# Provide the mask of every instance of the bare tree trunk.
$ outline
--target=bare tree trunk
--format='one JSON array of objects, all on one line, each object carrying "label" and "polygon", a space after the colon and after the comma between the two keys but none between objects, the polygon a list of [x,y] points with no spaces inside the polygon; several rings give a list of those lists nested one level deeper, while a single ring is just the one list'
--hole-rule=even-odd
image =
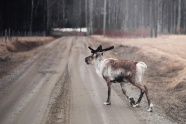
[{"label": "bare tree trunk", "polygon": [[82,12],[82,8],[81,10],[82,6],[82,0],[80,0],[79,5],[79,10],[80,8],[79,15],[79,22],[78,26],[80,29],[80,33],[81,31],[81,24]]},{"label": "bare tree trunk", "polygon": [[107,12],[108,18],[108,25],[107,29],[109,29],[110,31],[111,27],[111,2],[112,1],[108,0],[108,14]]},{"label": "bare tree trunk", "polygon": [[144,0],[142,0],[142,7],[141,14],[142,12],[141,16],[142,14],[141,19],[141,28],[144,28]]},{"label": "bare tree trunk", "polygon": [[176,31],[176,2],[174,0],[174,6],[173,4],[174,8],[174,17],[173,19],[174,21],[173,27],[174,31],[173,32],[175,35]]},{"label": "bare tree trunk", "polygon": [[156,1],[158,0],[154,1],[154,37],[157,37],[157,20],[158,14],[157,9],[158,11],[158,5],[157,7],[158,3],[157,5],[158,1]]},{"label": "bare tree trunk", "polygon": [[150,27],[151,33],[151,37],[153,37],[153,15],[152,12],[153,14],[152,9],[152,0],[150,0]]},{"label": "bare tree trunk", "polygon": [[89,4],[89,10],[90,8],[89,13],[89,33],[92,34],[93,34],[93,0],[88,0],[90,1]]},{"label": "bare tree trunk", "polygon": [[50,17],[49,4],[49,0],[46,0],[47,5],[46,3],[47,8],[46,6],[47,11],[47,15],[46,20],[47,18],[46,22],[47,20],[47,25],[46,23],[47,27],[47,32],[46,30],[47,35],[48,35],[50,31],[49,32],[50,28]]},{"label": "bare tree trunk", "polygon": [[87,36],[88,34],[88,29],[89,31],[88,26],[88,2],[89,1],[85,0],[85,15],[86,13],[85,18],[87,31]]},{"label": "bare tree trunk", "polygon": [[135,0],[134,11],[134,21],[133,30],[137,29],[137,4]]},{"label": "bare tree trunk", "polygon": [[30,34],[32,31],[33,19],[33,14],[34,4],[34,0],[30,1],[32,2],[31,5],[31,14],[30,18],[31,16],[30,21],[30,29],[29,27]]},{"label": "bare tree trunk", "polygon": [[162,16],[163,11],[162,7],[163,9],[162,4],[162,0],[159,0],[158,5],[158,25],[157,29],[161,34],[162,32]]},{"label": "bare tree trunk", "polygon": [[150,10],[151,16],[150,15],[151,19],[150,25],[152,26],[150,26],[151,28],[151,37],[157,37],[157,6],[156,2],[158,1],[155,1],[151,0],[150,3],[151,1],[150,6]]},{"label": "bare tree trunk", "polygon": [[65,0],[62,1],[63,7],[63,20],[62,18],[63,26],[64,29],[65,25],[65,20],[66,22],[65,17],[65,13],[66,15],[65,11],[66,5],[65,4]]},{"label": "bare tree trunk", "polygon": [[107,11],[106,13],[107,5],[107,0],[104,0],[104,13],[103,26],[103,36],[105,36],[106,24],[106,17]]},{"label": "bare tree trunk", "polygon": [[129,0],[126,0],[126,5],[125,6],[126,10],[125,17],[125,25],[124,23],[125,26],[124,27],[126,31],[128,29],[127,25],[129,13],[129,12],[128,8],[129,10],[128,5]]},{"label": "bare tree trunk", "polygon": [[181,28],[180,30],[181,24],[181,0],[178,0],[178,12],[177,25],[177,33],[180,34],[181,32],[180,33]]}]

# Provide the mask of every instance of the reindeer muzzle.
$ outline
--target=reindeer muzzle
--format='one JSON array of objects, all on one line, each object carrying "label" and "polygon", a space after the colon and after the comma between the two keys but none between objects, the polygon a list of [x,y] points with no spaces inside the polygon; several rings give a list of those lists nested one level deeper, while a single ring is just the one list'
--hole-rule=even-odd
[{"label": "reindeer muzzle", "polygon": [[88,65],[89,63],[88,62],[88,58],[85,58],[85,61]]}]

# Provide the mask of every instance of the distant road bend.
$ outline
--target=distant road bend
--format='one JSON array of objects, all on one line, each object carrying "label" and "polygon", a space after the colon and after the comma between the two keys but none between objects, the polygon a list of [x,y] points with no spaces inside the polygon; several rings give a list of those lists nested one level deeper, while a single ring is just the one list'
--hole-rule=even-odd
[{"label": "distant road bend", "polygon": [[[29,64],[25,68],[24,73],[20,74],[14,82],[3,91],[0,91],[0,124],[33,124],[48,123],[55,124],[53,123],[72,124],[137,124],[141,123],[134,112],[130,107],[128,103],[120,98],[117,93],[113,89],[111,95],[112,105],[108,106],[103,105],[107,97],[107,87],[105,82],[96,73],[93,67],[89,66],[84,62],[84,58],[90,55],[90,52],[87,47],[90,45],[93,46],[97,46],[90,38],[86,37],[64,37],[54,41],[49,44],[39,53],[25,63],[25,64]],[[27,62],[32,60],[32,63]]]}]

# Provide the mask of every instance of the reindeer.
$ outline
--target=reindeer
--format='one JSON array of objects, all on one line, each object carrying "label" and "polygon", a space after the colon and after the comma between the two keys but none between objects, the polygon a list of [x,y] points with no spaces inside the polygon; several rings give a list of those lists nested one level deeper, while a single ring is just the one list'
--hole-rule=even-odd
[{"label": "reindeer", "polygon": [[[121,60],[110,58],[104,58],[103,56],[103,52],[106,51],[111,50],[115,47],[114,46],[104,49],[103,50],[101,45],[95,50],[90,47],[88,47],[91,51],[92,54],[89,56],[85,58],[85,62],[88,64],[94,65],[95,68],[97,73],[106,81],[108,88],[108,96],[106,102],[105,101],[104,105],[111,105],[110,94],[111,96],[111,84],[114,83],[120,83],[122,91],[122,92],[130,102],[131,106],[135,107],[139,107],[141,100],[145,92],[149,107],[147,111],[152,112],[153,105],[150,100],[149,97],[148,90],[146,86],[143,82],[143,77],[145,70],[147,67],[147,65],[143,62],[138,62],[127,60]],[[136,103],[134,99],[134,98],[128,96],[124,87],[125,82],[126,83],[129,82],[133,85],[140,89],[140,94],[138,99]]]}]

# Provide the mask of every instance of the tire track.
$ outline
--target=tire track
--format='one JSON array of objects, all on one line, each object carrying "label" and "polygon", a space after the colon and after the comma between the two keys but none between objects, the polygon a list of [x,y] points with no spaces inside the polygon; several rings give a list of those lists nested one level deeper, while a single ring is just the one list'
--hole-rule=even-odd
[{"label": "tire track", "polygon": [[71,54],[72,49],[73,45],[73,41],[76,39],[73,37],[71,38],[66,38],[67,42],[66,40],[64,44],[66,48],[64,52],[63,50],[63,60],[60,61],[63,63],[63,73],[59,79],[56,83],[56,84],[52,92],[48,107],[50,108],[47,115],[45,115],[47,119],[48,120],[44,120],[43,123],[50,124],[58,123],[63,124],[67,124],[69,123],[70,113],[70,109],[69,104],[70,106],[71,88],[71,81],[70,79],[68,65],[69,67],[69,57]]}]

